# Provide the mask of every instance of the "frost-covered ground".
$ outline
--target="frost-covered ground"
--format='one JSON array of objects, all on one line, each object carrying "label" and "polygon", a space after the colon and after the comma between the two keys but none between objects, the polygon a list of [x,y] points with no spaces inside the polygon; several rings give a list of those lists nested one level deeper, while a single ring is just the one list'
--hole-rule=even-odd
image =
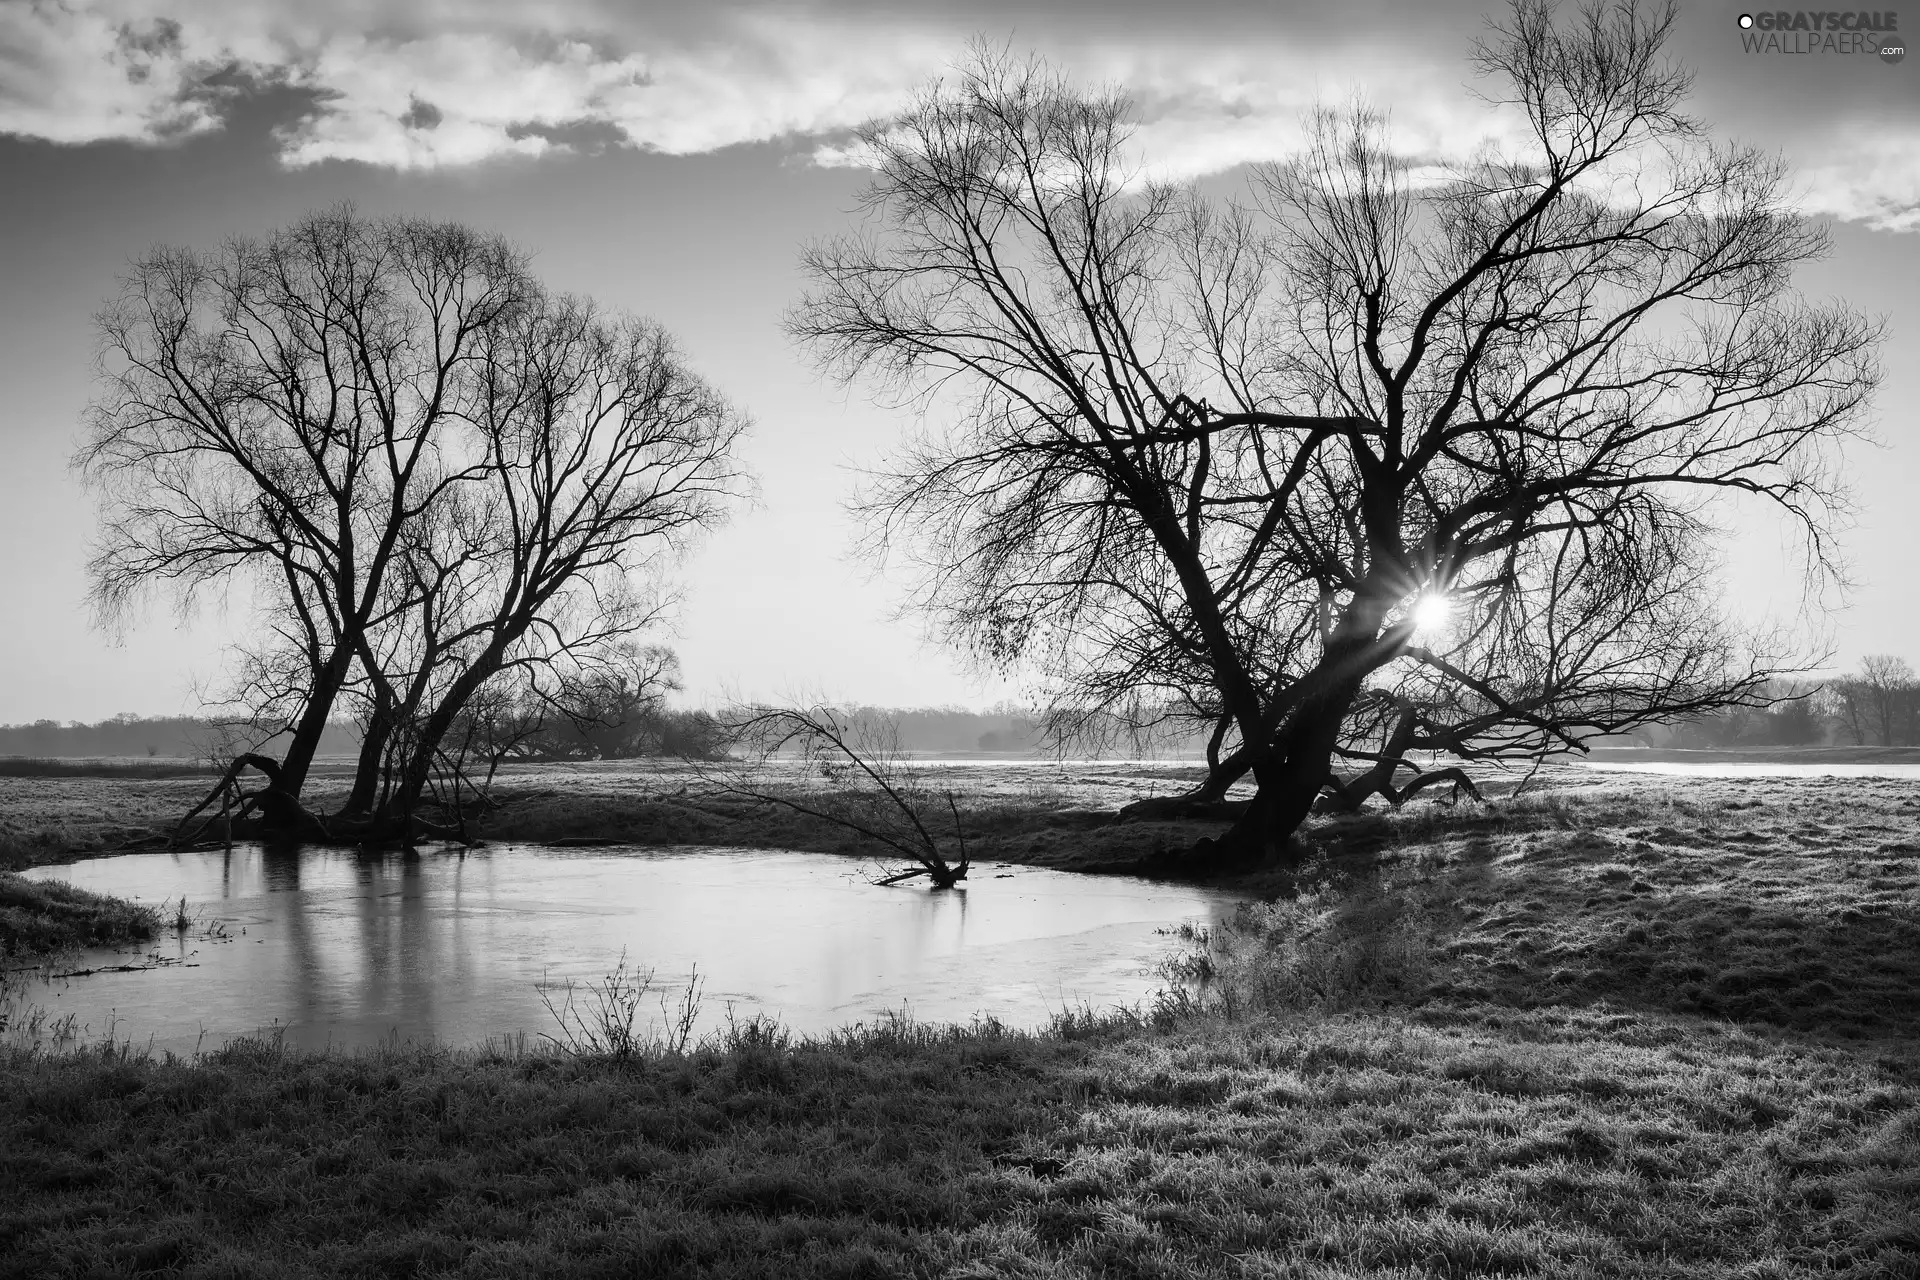
[{"label": "frost-covered ground", "polygon": [[[500,1046],[305,1055],[247,1041],[198,1062],[145,1059],[132,1047],[0,1055],[0,1275],[358,1275],[1245,1276],[1858,1277],[1920,1275],[1920,783],[1899,778],[1676,778],[1557,768],[1487,805],[1433,803],[1310,824],[1304,865],[1226,927],[1191,937],[1183,988],[1134,1015],[1067,1014],[1047,1033],[885,1024],[802,1043],[755,1023],[685,1052],[580,1056]],[[1188,765],[1023,763],[945,767],[995,852],[1066,865],[1192,839],[1196,824],[1108,823],[1113,808],[1186,783]],[[690,772],[617,765],[519,771],[505,779],[501,828],[723,843],[838,838],[745,809]],[[179,811],[192,785],[66,783],[0,790],[4,820],[97,834]]]}]

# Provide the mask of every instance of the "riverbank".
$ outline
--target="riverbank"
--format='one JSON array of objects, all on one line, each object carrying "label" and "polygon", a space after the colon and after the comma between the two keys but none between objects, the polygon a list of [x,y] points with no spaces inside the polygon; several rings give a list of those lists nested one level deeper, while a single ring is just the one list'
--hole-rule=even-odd
[{"label": "riverbank", "polygon": [[[1073,872],[1103,872],[1202,882],[1260,896],[1290,895],[1337,873],[1412,860],[1417,847],[1438,842],[1462,853],[1537,833],[1581,829],[1595,837],[1589,852],[1617,848],[1639,855],[1606,871],[1606,886],[1630,895],[1655,882],[1641,868],[1677,858],[1688,867],[1704,865],[1693,848],[1733,840],[1746,858],[1825,848],[1832,865],[1864,865],[1905,841],[1920,847],[1920,788],[1911,779],[1860,777],[1676,777],[1551,764],[1533,774],[1488,775],[1480,782],[1488,804],[1424,798],[1397,810],[1311,818],[1298,835],[1305,861],[1295,873],[1195,874],[1180,857],[1202,837],[1220,834],[1223,822],[1117,820],[1118,811],[1133,801],[1183,792],[1201,775],[1191,762],[1018,762],[941,765],[974,858]],[[780,849],[872,858],[876,849],[835,824],[719,790],[690,767],[667,762],[609,762],[582,766],[525,766],[504,773],[495,786],[496,806],[472,822],[476,838],[503,843]],[[202,793],[201,780],[112,777],[0,778],[0,869],[21,869],[158,846]],[[322,770],[308,785],[309,801],[321,811],[343,799],[348,778]],[[1554,907],[1585,909],[1585,892]]]},{"label": "riverbank", "polygon": [[11,872],[0,871],[0,964],[72,948],[128,945],[152,939],[160,928],[160,915],[154,908],[87,891],[59,881],[32,881]]},{"label": "riverbank", "polygon": [[[1284,899],[1188,939],[1187,992],[1130,1013],[1070,1013],[1039,1033],[892,1023],[799,1043],[763,1023],[743,1023],[693,1051],[581,1056],[524,1044],[306,1055],[243,1040],[194,1062],[147,1057],[128,1045],[0,1053],[0,1276],[414,1274],[924,1276],[1898,1276],[1920,1269],[1920,790],[1911,781],[1588,778],[1489,806],[1413,804],[1398,812],[1314,824],[1314,856]],[[1080,807],[1090,788],[1022,800]]]},{"label": "riverbank", "polygon": [[[473,816],[469,829],[477,839],[511,843],[772,848],[870,858],[877,850],[838,825],[724,790],[696,768],[670,761],[621,761],[569,766],[516,766],[504,770],[493,788],[494,806]],[[969,851],[974,858],[1074,870],[1134,871],[1223,828],[1214,823],[1113,823],[1114,813],[1131,800],[1186,790],[1201,774],[1194,764],[1114,762],[1064,768],[1050,761],[933,763],[951,785]],[[17,869],[155,847],[205,794],[205,779],[65,776],[0,777],[0,868]],[[322,813],[343,801],[349,780],[343,771],[322,770],[309,780],[304,799]]]},{"label": "riverbank", "polygon": [[[664,759],[504,767],[494,785],[495,806],[470,816],[470,830],[478,839],[510,842],[778,848],[849,855],[873,852],[841,827],[724,791],[702,768]],[[1133,801],[1185,792],[1203,775],[1192,761],[942,760],[918,762],[952,788],[971,852],[978,858],[1071,870],[1097,870],[1180,876],[1177,855],[1223,824],[1187,821],[1113,823],[1116,812]],[[0,869],[17,869],[156,846],[206,793],[206,776],[145,767],[58,762],[60,770],[0,775]],[[1837,747],[1702,751],[1598,749],[1590,759],[1603,770],[1558,760],[1533,773],[1478,771],[1481,789],[1495,801],[1515,793],[1613,793],[1630,812],[1636,794],[1684,793],[1707,805],[1748,794],[1804,795],[1821,804],[1831,786],[1876,783],[1859,772],[1881,764],[1892,775],[1920,763],[1920,748]],[[1415,830],[1443,806],[1422,800],[1384,821],[1375,816],[1311,819],[1300,837],[1312,850],[1364,846],[1405,826],[1408,814]],[[1656,774],[1629,780],[1603,766],[1744,765],[1843,769],[1855,778],[1682,777]],[[335,807],[346,797],[349,765],[324,761],[309,779],[304,798],[319,813]],[[1481,815],[1496,826],[1505,820],[1497,806]]]}]

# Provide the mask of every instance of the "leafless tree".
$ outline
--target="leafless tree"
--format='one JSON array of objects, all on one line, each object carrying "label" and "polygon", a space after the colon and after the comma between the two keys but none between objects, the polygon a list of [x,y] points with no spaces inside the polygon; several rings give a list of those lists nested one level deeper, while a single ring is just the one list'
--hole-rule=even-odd
[{"label": "leafless tree", "polygon": [[[789,322],[830,367],[929,410],[930,424],[863,498],[876,549],[919,564],[917,603],[987,661],[1046,672],[1065,702],[1116,703],[1143,685],[1217,730],[1258,790],[1224,852],[1279,855],[1347,752],[1412,764],[1401,749],[1425,744],[1457,753],[1558,749],[1638,720],[1750,697],[1771,668],[1713,619],[1701,574],[1702,503],[1735,492],[1773,504],[1801,525],[1816,569],[1827,564],[1835,447],[1858,428],[1876,378],[1877,325],[1840,306],[1807,303],[1791,289],[1792,269],[1824,253],[1827,236],[1793,210],[1787,173],[1770,155],[1713,141],[1681,110],[1689,77],[1662,56],[1675,10],[1597,3],[1563,15],[1542,0],[1521,0],[1474,50],[1488,97],[1526,122],[1525,144],[1440,166],[1394,152],[1382,117],[1364,108],[1317,114],[1302,155],[1259,170],[1243,205],[1143,179],[1128,158],[1129,106],[1121,95],[1080,92],[1044,65],[983,54],[904,113],[860,134],[877,174],[868,196],[872,232],[813,246],[803,260],[812,285]],[[1417,621],[1430,598],[1452,605],[1445,635],[1423,636]]]},{"label": "leafless tree", "polygon": [[1835,744],[1850,742],[1857,745],[1865,742],[1866,733],[1863,714],[1864,709],[1846,688],[1848,681],[1843,677],[1819,683],[1812,697],[1816,715],[1832,724]]},{"label": "leafless tree", "polygon": [[682,689],[677,656],[663,646],[626,643],[597,654],[577,667],[552,695],[543,695],[549,728],[539,744],[551,755],[606,759],[672,754],[675,716],[666,706],[666,694]]},{"label": "leafless tree", "polygon": [[272,676],[269,703],[285,707],[293,736],[282,760],[281,786],[297,797],[323,730],[348,679],[361,633],[379,620],[404,530],[460,475],[439,466],[438,439],[467,413],[483,333],[528,305],[536,289],[523,257],[503,241],[454,225],[412,219],[368,220],[343,205],[259,240],[235,239],[216,252],[161,248],[133,262],[117,298],[98,315],[103,392],[89,409],[87,437],[74,461],[101,499],[102,531],[89,568],[94,601],[102,617],[118,621],[152,587],[171,587],[185,608],[204,590],[238,582],[255,592],[268,642],[253,667]]},{"label": "leafless tree", "polygon": [[370,221],[342,207],[259,242],[235,241],[217,256],[165,249],[137,262],[119,301],[101,316],[106,386],[77,463],[101,491],[106,529],[92,567],[97,602],[114,617],[151,585],[172,584],[185,600],[220,581],[246,579],[256,592],[266,633],[242,681],[267,704],[294,709],[294,736],[273,785],[296,800],[320,731],[343,698],[360,710],[367,734],[346,815],[385,829],[408,830],[456,720],[488,681],[515,675],[536,685],[648,625],[665,603],[659,579],[696,535],[720,521],[746,481],[732,454],[746,421],[687,368],[657,323],[602,314],[591,302],[543,290],[512,246],[461,227],[405,219]]},{"label": "leafless tree", "polygon": [[[446,492],[444,511],[429,511],[409,556],[410,606],[393,617],[409,685],[395,705],[413,740],[385,804],[404,813],[416,804],[447,734],[477,690],[503,673],[519,668],[540,688],[650,625],[664,606],[664,597],[637,584],[656,582],[697,536],[721,521],[747,481],[733,454],[746,421],[685,366],[664,331],[649,322],[604,317],[583,300],[548,298],[487,334],[482,385],[462,448],[465,483]],[[369,631],[369,656],[380,636]]]}]

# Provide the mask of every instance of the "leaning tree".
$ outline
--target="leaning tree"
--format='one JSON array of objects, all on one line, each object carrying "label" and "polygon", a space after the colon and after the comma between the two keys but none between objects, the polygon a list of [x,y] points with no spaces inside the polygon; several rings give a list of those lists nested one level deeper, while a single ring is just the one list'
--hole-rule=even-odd
[{"label": "leaning tree", "polygon": [[452,223],[364,217],[342,206],[259,240],[235,240],[214,254],[167,248],[137,260],[100,320],[103,387],[75,463],[100,494],[104,526],[90,572],[101,613],[118,618],[152,589],[173,587],[185,603],[211,587],[243,583],[257,598],[263,639],[247,647],[237,687],[292,731],[284,758],[245,755],[273,779],[270,819],[311,823],[298,798],[322,728],[344,706],[356,709],[367,733],[340,831],[406,834],[455,722],[488,682],[511,677],[537,686],[633,636],[658,614],[658,577],[698,534],[721,520],[746,481],[732,454],[746,421],[686,366],[662,328],[544,288],[512,245]]},{"label": "leaning tree", "polygon": [[[1383,117],[1363,108],[1316,114],[1300,156],[1254,170],[1249,201],[1218,204],[1194,188],[1149,181],[1129,154],[1130,105],[1118,94],[1079,91],[1046,66],[987,55],[860,136],[874,170],[868,233],[813,246],[803,260],[812,284],[789,323],[842,377],[867,377],[929,420],[863,499],[876,547],[918,563],[917,598],[948,636],[995,662],[1042,671],[1066,705],[1118,706],[1143,687],[1162,691],[1153,704],[1216,725],[1213,782],[1250,772],[1255,796],[1224,842],[1233,855],[1277,854],[1320,796],[1405,795],[1393,782],[1423,748],[1465,755],[1545,752],[1654,719],[1760,698],[1774,662],[1717,620],[1702,506],[1732,492],[1773,504],[1804,528],[1815,568],[1827,562],[1836,446],[1859,428],[1876,377],[1877,324],[1794,292],[1791,272],[1824,252],[1826,236],[1794,211],[1786,171],[1772,156],[1715,141],[1682,110],[1689,76],[1661,56],[1675,11],[1598,2],[1564,15],[1542,0],[1521,0],[1473,53],[1487,93],[1519,138],[1443,165],[1395,152]],[[1334,767],[1345,756],[1370,766],[1351,782]]]}]

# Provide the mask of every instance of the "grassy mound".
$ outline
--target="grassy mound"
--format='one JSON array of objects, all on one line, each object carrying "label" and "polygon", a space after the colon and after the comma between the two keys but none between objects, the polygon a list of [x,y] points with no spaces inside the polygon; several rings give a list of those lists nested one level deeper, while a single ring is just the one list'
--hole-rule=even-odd
[{"label": "grassy mound", "polygon": [[160,924],[158,913],[152,908],[83,890],[60,881],[30,880],[13,873],[0,871],[0,956],[45,952],[73,946],[114,945],[151,938]]}]

